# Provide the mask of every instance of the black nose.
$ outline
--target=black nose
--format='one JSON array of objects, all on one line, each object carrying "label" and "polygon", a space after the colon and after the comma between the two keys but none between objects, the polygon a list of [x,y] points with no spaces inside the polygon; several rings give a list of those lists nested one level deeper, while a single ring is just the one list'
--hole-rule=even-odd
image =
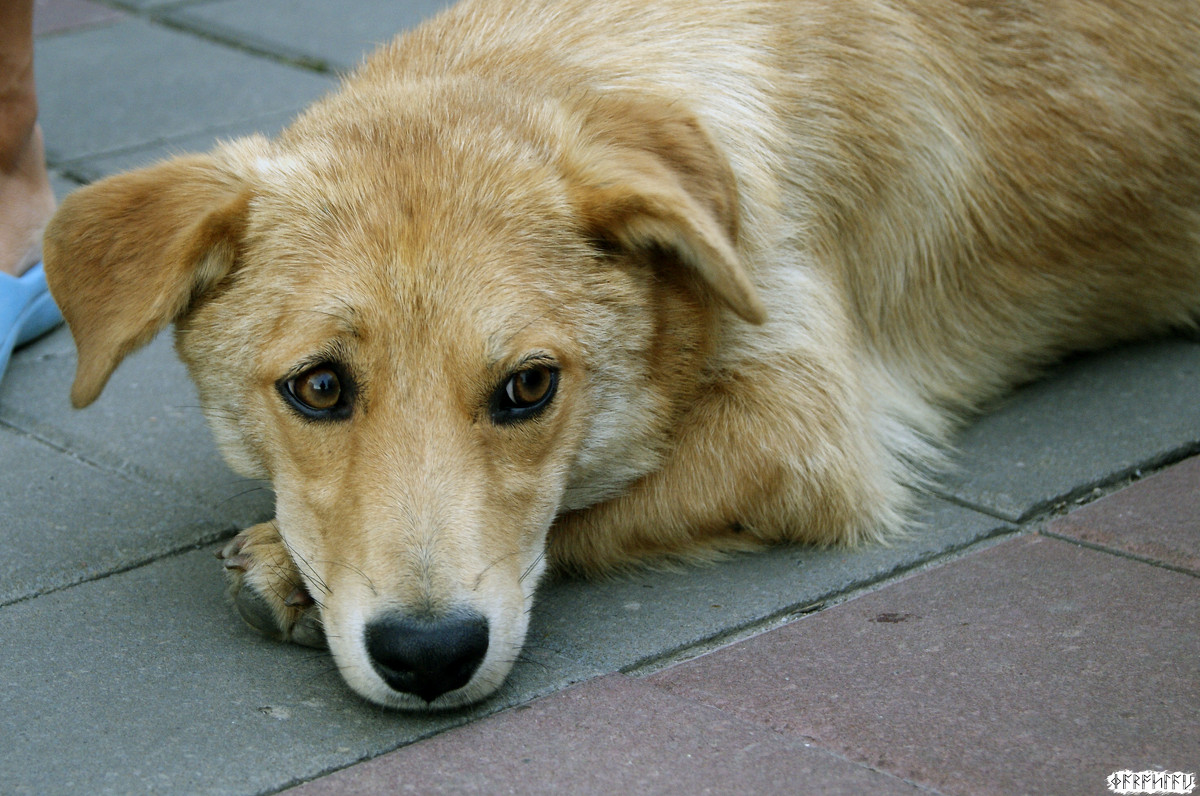
[{"label": "black nose", "polygon": [[365,630],[366,648],[376,671],[396,691],[413,694],[428,702],[468,683],[485,656],[488,648],[488,622],[484,616],[472,612],[459,612],[440,617],[391,614],[380,617],[368,623]]}]

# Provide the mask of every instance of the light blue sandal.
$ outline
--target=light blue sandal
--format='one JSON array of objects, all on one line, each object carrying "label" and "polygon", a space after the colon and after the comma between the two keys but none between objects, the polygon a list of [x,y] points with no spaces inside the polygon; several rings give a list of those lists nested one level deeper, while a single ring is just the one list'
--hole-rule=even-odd
[{"label": "light blue sandal", "polygon": [[42,263],[38,263],[18,278],[0,271],[0,378],[2,378],[13,350],[45,334],[59,325],[63,319],[48,290]]}]

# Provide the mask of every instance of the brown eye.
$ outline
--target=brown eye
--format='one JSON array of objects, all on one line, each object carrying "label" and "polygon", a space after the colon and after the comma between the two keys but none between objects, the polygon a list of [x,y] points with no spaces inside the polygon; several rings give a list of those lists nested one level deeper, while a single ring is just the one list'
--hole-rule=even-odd
[{"label": "brown eye", "polygon": [[341,396],[341,384],[337,375],[331,368],[319,367],[307,372],[293,381],[293,390],[297,399],[309,408],[318,411],[327,411],[337,406]]},{"label": "brown eye", "polygon": [[505,386],[506,394],[513,406],[519,408],[532,406],[545,398],[550,388],[551,382],[551,372],[549,368],[544,366],[537,366],[519,372],[511,377]]},{"label": "brown eye", "polygon": [[293,407],[306,417],[319,420],[330,419],[341,419],[348,417],[351,409],[352,385],[338,366],[326,363],[315,366],[290,379],[282,380],[278,385],[281,393]]},{"label": "brown eye", "polygon": [[492,416],[495,423],[504,424],[532,418],[545,409],[549,404],[555,393],[558,379],[558,370],[548,365],[535,365],[515,372],[504,382],[494,396],[492,403]]}]

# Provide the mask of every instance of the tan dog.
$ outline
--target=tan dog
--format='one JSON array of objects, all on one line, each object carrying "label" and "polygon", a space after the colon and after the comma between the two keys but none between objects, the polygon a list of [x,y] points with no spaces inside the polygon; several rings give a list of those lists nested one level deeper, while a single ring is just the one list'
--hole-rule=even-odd
[{"label": "tan dog", "polygon": [[274,482],[277,520],[245,531],[225,552],[240,584],[270,605],[269,631],[294,639],[318,616],[345,679],[366,698],[396,707],[450,706],[480,699],[500,685],[521,647],[536,583],[548,564],[592,573],[651,556],[695,556],[777,542],[857,543],[902,526],[912,493],[955,420],[1067,351],[1193,325],[1200,306],[1200,15],[1195,2],[867,0],[478,0],[459,5],[384,49],[273,142],[257,136],[100,182],[67,198],[46,235],[46,271],[80,349],[73,403],[91,403],[121,358],[172,322],[222,451],[237,471]]}]

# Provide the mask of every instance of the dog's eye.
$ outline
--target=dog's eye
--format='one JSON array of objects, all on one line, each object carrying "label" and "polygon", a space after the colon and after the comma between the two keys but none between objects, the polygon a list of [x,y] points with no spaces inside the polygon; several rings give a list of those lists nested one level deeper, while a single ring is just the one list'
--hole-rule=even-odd
[{"label": "dog's eye", "polygon": [[515,422],[533,417],[547,407],[555,393],[558,379],[558,370],[547,365],[535,365],[513,373],[497,392],[493,400],[492,414],[495,421],[499,423]]},{"label": "dog's eye", "polygon": [[309,371],[293,381],[293,391],[298,400],[311,409],[318,411],[328,411],[338,404],[341,394],[341,385],[338,376],[332,369],[321,367]]},{"label": "dog's eye", "polygon": [[350,407],[348,384],[337,368],[327,363],[312,368],[295,377],[286,380],[281,386],[281,391],[293,406],[307,417],[314,419],[340,419],[349,415]]},{"label": "dog's eye", "polygon": [[551,387],[553,379],[552,372],[547,366],[537,366],[519,372],[511,377],[505,385],[506,396],[514,407],[521,408],[527,408],[535,405],[545,399]]}]

